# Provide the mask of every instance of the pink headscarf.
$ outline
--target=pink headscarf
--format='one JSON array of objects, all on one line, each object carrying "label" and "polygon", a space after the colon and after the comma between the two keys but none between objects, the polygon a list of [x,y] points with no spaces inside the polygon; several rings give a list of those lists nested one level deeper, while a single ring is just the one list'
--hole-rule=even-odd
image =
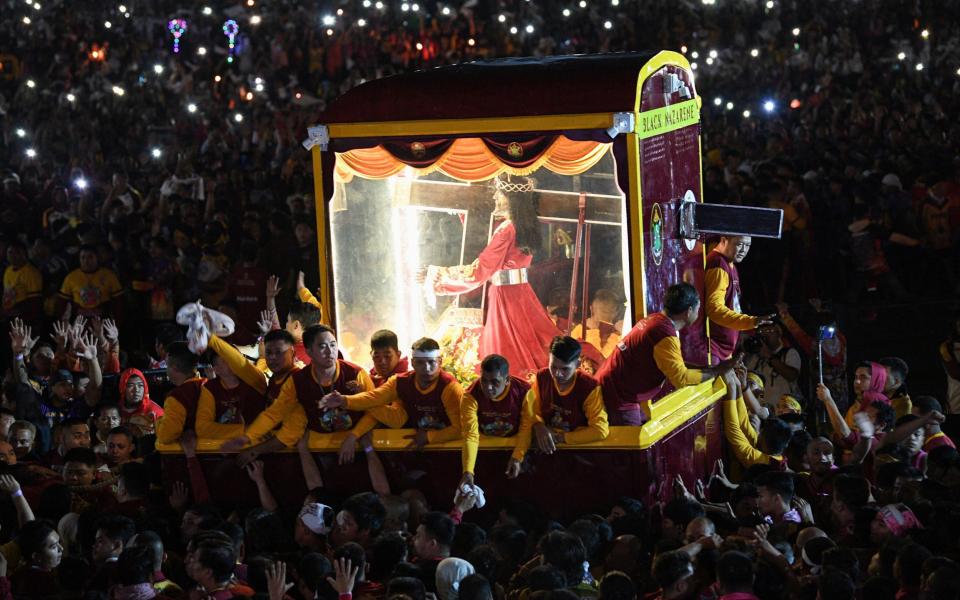
[{"label": "pink headscarf", "polygon": [[887,375],[886,368],[881,364],[874,362],[870,362],[871,376],[869,388],[863,392],[861,404],[866,407],[875,402],[880,402],[890,405],[890,400],[883,392],[886,383]]},{"label": "pink headscarf", "polygon": [[883,520],[889,530],[895,537],[899,537],[905,534],[909,529],[921,529],[922,525],[910,508],[903,504],[890,504],[880,508],[879,515]]}]

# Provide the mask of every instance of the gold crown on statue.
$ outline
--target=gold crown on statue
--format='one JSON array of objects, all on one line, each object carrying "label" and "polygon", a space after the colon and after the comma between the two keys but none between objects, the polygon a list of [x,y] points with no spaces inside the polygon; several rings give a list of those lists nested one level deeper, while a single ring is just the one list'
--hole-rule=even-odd
[{"label": "gold crown on statue", "polygon": [[495,186],[497,190],[505,193],[532,192],[536,184],[535,179],[528,177],[518,177],[514,178],[507,174],[501,174],[495,178]]}]

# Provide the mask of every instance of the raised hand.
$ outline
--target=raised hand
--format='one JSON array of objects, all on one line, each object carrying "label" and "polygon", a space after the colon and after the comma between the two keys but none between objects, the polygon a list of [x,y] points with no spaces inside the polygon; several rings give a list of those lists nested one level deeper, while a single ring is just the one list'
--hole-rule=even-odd
[{"label": "raised hand", "polygon": [[351,593],[360,567],[353,567],[351,559],[342,558],[334,561],[335,573],[335,578],[327,576],[327,581],[336,592],[341,596]]},{"label": "raised hand", "polygon": [[190,494],[189,490],[183,482],[178,481],[173,484],[173,488],[169,500],[171,506],[178,512],[182,512],[188,506]]},{"label": "raised hand", "polygon": [[96,337],[92,334],[83,333],[78,340],[78,357],[91,361],[96,360],[97,358],[97,342]]},{"label": "raised hand", "polygon": [[86,329],[87,321],[85,317],[81,315],[78,315],[75,320],[73,326],[73,336],[76,341],[79,337],[85,333]]},{"label": "raised hand", "polygon": [[112,345],[116,345],[119,340],[119,332],[116,323],[113,319],[105,319],[103,322],[103,334],[107,342],[108,342]]},{"label": "raised hand", "polygon": [[268,299],[274,299],[278,296],[281,289],[280,284],[279,278],[275,275],[271,275],[267,280],[266,291],[266,295]]},{"label": "raised hand", "polygon": [[4,475],[0,475],[0,492],[3,492],[7,494],[14,494],[21,489],[19,482],[15,479],[13,475],[6,474]]},{"label": "raised hand", "polygon": [[264,468],[264,463],[260,460],[253,460],[246,465],[245,470],[252,481],[259,483],[265,481]]},{"label": "raised hand", "polygon": [[305,275],[303,271],[298,272],[297,280],[296,284],[298,293],[305,288]]},{"label": "raised hand", "polygon": [[266,310],[260,311],[260,319],[257,323],[258,330],[260,331],[261,336],[267,335],[273,328],[272,312]]},{"label": "raised hand", "polygon": [[9,333],[11,341],[11,349],[14,355],[23,355],[27,353],[27,349],[29,336],[29,330],[20,319],[16,319],[11,323],[11,328]]},{"label": "raised hand", "polygon": [[833,402],[832,394],[827,386],[823,383],[818,383],[816,390],[816,395],[819,400],[824,403]]},{"label": "raised hand", "polygon": [[286,589],[286,576],[287,568],[284,562],[277,561],[268,565],[266,569],[266,575],[268,587],[269,600],[283,600]]},{"label": "raised hand", "polygon": [[68,323],[61,321],[54,321],[52,325],[54,342],[55,342],[59,351],[66,351],[71,329]]}]

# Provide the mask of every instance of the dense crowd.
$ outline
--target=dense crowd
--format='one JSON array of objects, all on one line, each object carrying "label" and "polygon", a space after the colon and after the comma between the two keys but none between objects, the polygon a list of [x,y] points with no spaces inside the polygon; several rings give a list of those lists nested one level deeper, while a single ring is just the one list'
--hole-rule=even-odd
[{"label": "dense crowd", "polygon": [[[0,263],[4,269],[3,322],[12,342],[0,350],[5,372],[0,416],[0,597],[152,599],[257,596],[274,600],[367,598],[465,600],[601,598],[905,598],[960,598],[960,459],[949,437],[950,413],[960,412],[960,321],[954,321],[938,352],[948,385],[944,400],[907,394],[908,363],[894,356],[849,366],[843,332],[823,341],[825,355],[817,360],[819,327],[836,323],[818,297],[871,323],[877,306],[954,299],[960,274],[960,151],[960,21],[951,2],[620,1],[588,2],[265,2],[189,4],[161,1],[2,2],[0,26]],[[376,450],[362,434],[348,440],[340,455],[368,463],[373,491],[325,489],[321,470],[273,375],[336,356],[335,332],[323,329],[310,293],[319,283],[309,155],[298,144],[330,100],[366,80],[419,68],[504,56],[652,49],[681,50],[694,65],[702,102],[705,200],[784,209],[784,240],[759,242],[742,268],[745,306],[776,306],[780,317],[743,345],[747,355],[727,377],[750,407],[749,423],[724,420],[730,456],[706,481],[674,481],[673,494],[651,505],[629,497],[565,524],[546,521],[541,508],[496,497],[482,510],[479,490],[466,475],[452,506],[429,506],[417,488],[391,490]],[[260,494],[232,512],[215,504],[195,452],[196,435],[245,447],[259,412],[226,418],[207,397],[249,387],[251,400],[288,410],[256,425],[276,437],[239,455]],[[605,410],[596,403],[569,432],[531,423],[506,468],[522,479],[524,457],[607,435]],[[236,330],[199,358],[173,320],[177,307],[199,299],[232,318]],[[296,447],[309,493],[301,506],[279,506],[257,453]],[[406,350],[385,332],[371,343],[373,366],[354,379],[373,389],[407,368]],[[183,444],[190,477],[164,492],[156,440]],[[445,429],[415,434],[412,444],[469,437],[457,418]],[[174,16],[187,20],[176,54],[168,23]],[[336,418],[373,426],[347,404]],[[239,25],[231,50],[222,25],[230,17]],[[375,406],[366,412],[384,424],[398,415]],[[196,406],[171,392],[195,385]],[[560,344],[553,354],[571,364],[578,354]],[[822,367],[824,386],[806,386],[807,377]],[[733,394],[721,403],[731,416],[740,398]],[[425,341],[409,358],[435,352]]]}]

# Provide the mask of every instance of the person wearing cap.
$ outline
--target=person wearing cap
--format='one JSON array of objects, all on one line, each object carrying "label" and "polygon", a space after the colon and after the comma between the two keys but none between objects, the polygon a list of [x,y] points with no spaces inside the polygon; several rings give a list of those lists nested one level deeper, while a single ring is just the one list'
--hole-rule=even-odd
[{"label": "person wearing cap", "polygon": [[533,399],[528,393],[530,386],[529,382],[509,374],[509,363],[505,357],[494,354],[486,357],[481,361],[480,378],[469,386],[462,396],[460,404],[460,412],[464,443],[462,449],[463,484],[473,484],[474,471],[481,436],[515,437],[514,449],[506,469],[507,478],[515,478],[519,475],[521,462],[530,444],[534,418]]},{"label": "person wearing cap", "polygon": [[[602,440],[609,435],[608,415],[604,406],[603,389],[599,381],[578,368],[581,356],[581,343],[569,336],[556,336],[551,343],[547,367],[538,371],[527,394],[527,401],[531,406],[534,418],[533,430],[538,447],[544,453],[553,454],[558,443],[577,445]],[[511,471],[517,471],[524,456],[515,454],[510,461],[518,461],[516,466],[510,465]]]},{"label": "person wearing cap", "polygon": [[803,408],[797,397],[787,394],[783,394],[776,405],[775,412],[776,416],[779,416],[787,414],[803,414]]},{"label": "person wearing cap", "polygon": [[923,528],[922,524],[911,509],[904,504],[888,504],[880,508],[870,526],[870,541],[879,547],[892,538],[904,537],[910,530]]},{"label": "person wearing cap", "polygon": [[681,352],[679,331],[697,320],[701,303],[695,288],[686,282],[668,287],[663,299],[663,310],[640,321],[621,340],[597,373],[596,378],[603,390],[602,395],[611,425],[640,425],[642,421],[641,403],[654,398],[663,391],[667,382],[675,388],[698,384],[732,370],[738,358],[729,358],[715,366],[691,370],[685,365]]},{"label": "person wearing cap", "polygon": [[251,423],[240,436],[227,441],[220,448],[227,450],[236,450],[265,436],[279,424],[280,428],[275,435],[276,442],[292,448],[308,430],[316,434],[362,430],[358,437],[375,427],[376,421],[373,416],[363,414],[362,410],[325,408],[319,402],[330,392],[345,393],[356,393],[373,389],[373,384],[364,369],[338,357],[337,340],[333,331],[325,325],[319,324],[308,327],[303,334],[303,340],[310,362],[309,366],[291,373],[282,385],[276,400]]},{"label": "person wearing cap", "polygon": [[[414,447],[421,450],[426,444],[456,440],[461,437],[460,403],[463,390],[454,376],[443,369],[439,344],[431,338],[420,338],[412,344],[412,370],[389,378],[383,385],[371,391],[346,396],[335,390],[320,400],[320,407],[353,410],[366,410],[380,422],[392,428],[406,427],[416,429],[416,433],[406,436]],[[373,427],[355,429],[344,441],[340,450],[341,461],[351,461],[356,440]]]},{"label": "person wearing cap", "polygon": [[293,538],[298,547],[307,552],[326,552],[328,547],[327,536],[332,530],[334,515],[333,509],[321,503],[310,502],[303,505],[298,515],[295,525]]}]

